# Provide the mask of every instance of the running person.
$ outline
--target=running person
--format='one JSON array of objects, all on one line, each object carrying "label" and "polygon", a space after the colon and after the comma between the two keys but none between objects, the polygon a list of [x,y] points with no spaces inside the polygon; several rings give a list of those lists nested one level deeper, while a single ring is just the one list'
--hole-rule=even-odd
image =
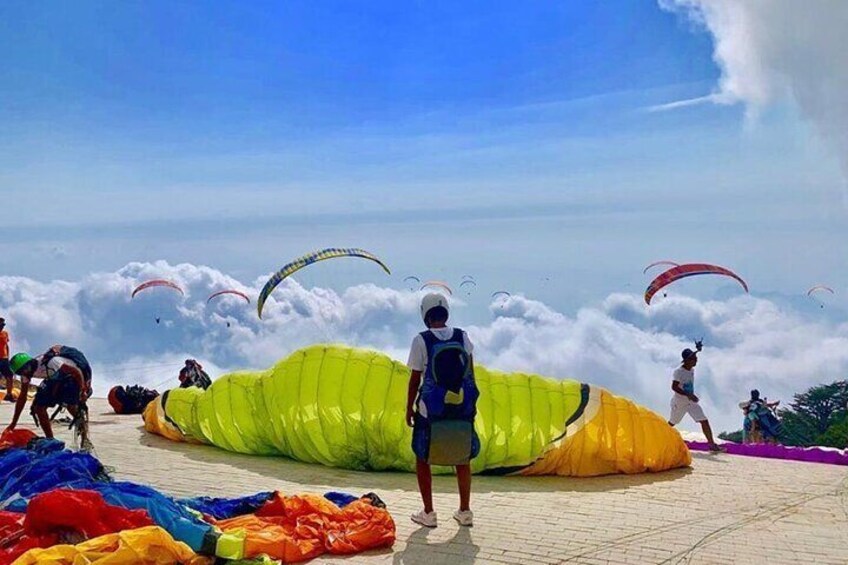
[{"label": "running person", "polygon": [[[672,389],[675,393],[671,400],[671,409],[668,423],[672,426],[676,426],[687,413],[700,424],[708,442],[711,451],[723,451],[714,440],[710,424],[699,402],[699,398],[694,393],[694,369],[698,361],[697,352],[688,348],[683,350],[681,354],[682,360],[681,366],[674,371],[673,376]],[[696,345],[697,351],[701,350],[700,341]]]}]

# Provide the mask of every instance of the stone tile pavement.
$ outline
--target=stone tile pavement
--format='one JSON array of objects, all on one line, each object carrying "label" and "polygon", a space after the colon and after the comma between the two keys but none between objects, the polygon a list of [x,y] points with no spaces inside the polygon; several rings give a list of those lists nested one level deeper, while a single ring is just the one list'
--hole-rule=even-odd
[{"label": "stone tile pavement", "polygon": [[[140,417],[110,415],[107,403],[93,401],[91,431],[98,457],[114,469],[116,478],[147,483],[174,495],[239,495],[275,488],[289,493],[343,490],[355,493],[377,492],[386,502],[397,523],[398,541],[392,550],[345,558],[329,558],[319,562],[418,564],[517,563],[564,563],[602,565],[641,563],[672,564],[753,563],[761,564],[848,563],[848,468],[842,467],[695,453],[692,468],[657,474],[579,479],[551,477],[527,478],[475,477],[472,505],[476,515],[474,528],[460,528],[450,517],[458,502],[452,477],[436,477],[434,487],[440,525],[436,530],[418,529],[407,517],[420,506],[414,476],[400,473],[362,473],[303,464],[284,459],[235,455],[216,448],[173,443],[144,432]],[[11,419],[11,406],[0,406],[0,424]],[[68,432],[61,428],[57,437],[68,439]]]}]

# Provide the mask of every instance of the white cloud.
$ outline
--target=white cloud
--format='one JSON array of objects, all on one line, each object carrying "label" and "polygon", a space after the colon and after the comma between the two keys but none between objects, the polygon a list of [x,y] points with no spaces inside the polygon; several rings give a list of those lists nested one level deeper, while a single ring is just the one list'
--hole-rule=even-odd
[{"label": "white cloud", "polygon": [[738,101],[745,104],[751,114],[755,114],[770,104],[781,99],[791,99],[796,103],[804,117],[811,121],[819,133],[832,146],[848,176],[848,106],[845,102],[848,89],[848,55],[845,50],[845,31],[848,27],[848,3],[843,0],[819,0],[812,2],[788,0],[657,0],[663,9],[684,13],[693,23],[706,27],[714,37],[714,58],[721,71],[718,92],[713,96],[720,102]]},{"label": "white cloud", "polygon": [[[256,318],[255,303],[248,306],[237,297],[225,297],[207,306],[206,298],[212,291],[234,287],[256,297],[264,279],[246,285],[208,266],[132,263],[115,272],[93,274],[75,282],[40,282],[20,277],[0,277],[0,311],[8,320],[14,350],[40,351],[57,342],[80,347],[95,365],[95,390],[102,395],[113,383],[172,386],[184,358],[198,357],[213,376],[236,368],[264,368],[297,348],[319,341],[378,348],[403,361],[412,337],[421,330],[417,293],[365,284],[340,291],[322,288],[305,288],[292,279],[284,282],[267,302],[263,321]],[[736,405],[755,386],[770,398],[790,399],[792,394],[817,383],[843,378],[848,370],[848,325],[813,317],[766,299],[742,296],[719,301],[700,301],[687,296],[670,295],[649,308],[634,294],[611,294],[601,305],[581,309],[572,317],[541,303],[518,295],[490,303],[491,322],[465,327],[476,346],[476,361],[501,370],[530,372],[598,384],[665,414],[670,396],[670,373],[677,364],[680,350],[702,336],[707,344],[698,369],[698,391],[717,429],[738,428],[740,418]],[[165,289],[153,289],[131,301],[130,292],[139,281],[156,277],[171,279],[186,289],[186,298]],[[453,315],[461,325],[465,306],[457,300]]]}]

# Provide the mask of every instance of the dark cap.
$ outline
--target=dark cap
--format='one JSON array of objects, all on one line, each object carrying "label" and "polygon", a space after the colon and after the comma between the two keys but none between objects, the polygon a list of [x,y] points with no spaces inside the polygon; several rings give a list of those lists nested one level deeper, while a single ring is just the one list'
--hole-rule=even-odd
[{"label": "dark cap", "polygon": [[685,361],[691,358],[692,357],[697,355],[698,354],[694,351],[688,348],[687,348],[682,351],[681,356],[683,361]]}]

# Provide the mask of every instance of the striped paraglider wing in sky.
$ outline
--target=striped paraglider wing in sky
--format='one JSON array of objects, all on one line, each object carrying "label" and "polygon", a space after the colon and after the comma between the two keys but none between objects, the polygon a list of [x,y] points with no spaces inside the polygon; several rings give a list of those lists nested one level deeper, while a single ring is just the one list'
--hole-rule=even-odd
[{"label": "striped paraglider wing in sky", "polygon": [[659,290],[678,280],[692,276],[707,275],[717,275],[726,276],[734,279],[739,282],[746,292],[748,292],[748,287],[746,282],[736,274],[728,269],[720,266],[700,263],[694,263],[692,264],[686,264],[673,267],[657,276],[646,289],[644,297],[646,304],[650,304],[653,297]]},{"label": "striped paraglider wing in sky", "polygon": [[391,274],[389,268],[377,257],[371,253],[362,249],[354,248],[329,248],[307,254],[285,265],[268,280],[261,291],[257,303],[257,311],[260,318],[266,301],[275,288],[285,279],[297,271],[314,263],[328,259],[344,257],[357,257],[370,260],[379,264],[387,274]]}]

